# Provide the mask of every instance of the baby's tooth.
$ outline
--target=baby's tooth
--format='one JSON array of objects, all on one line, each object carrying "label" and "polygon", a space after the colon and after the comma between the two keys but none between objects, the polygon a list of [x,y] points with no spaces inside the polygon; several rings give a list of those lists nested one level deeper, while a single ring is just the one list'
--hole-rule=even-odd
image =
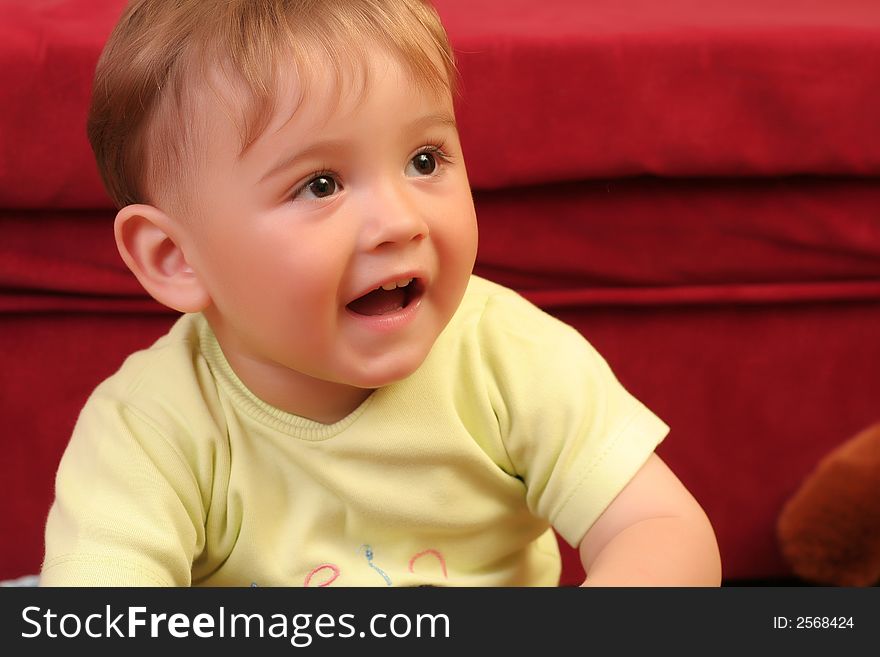
[{"label": "baby's tooth", "polygon": [[391,283],[384,284],[380,287],[386,291],[391,291],[397,288],[405,287],[412,282],[413,278],[405,279]]}]

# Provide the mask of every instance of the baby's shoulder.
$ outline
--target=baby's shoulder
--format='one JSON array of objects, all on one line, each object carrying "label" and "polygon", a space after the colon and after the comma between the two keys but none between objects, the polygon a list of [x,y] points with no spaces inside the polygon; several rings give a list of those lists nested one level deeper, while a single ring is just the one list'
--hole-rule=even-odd
[{"label": "baby's shoulder", "polygon": [[175,322],[167,333],[158,338],[153,344],[129,354],[117,370],[100,384],[97,391],[124,397],[136,397],[142,395],[143,391],[156,392],[157,386],[162,394],[169,390],[168,385],[174,386],[180,382],[179,377],[185,376],[195,369],[199,347],[199,315],[184,315]]},{"label": "baby's shoulder", "polygon": [[[495,381],[500,389],[508,390],[518,381],[528,388],[540,386],[550,390],[587,376],[597,380],[609,376],[608,364],[580,331],[541,308],[518,292],[484,279],[473,276],[460,308],[460,313],[447,338],[437,350],[439,362],[458,362],[462,377],[484,382]],[[472,376],[476,370],[480,376]]]},{"label": "baby's shoulder", "polygon": [[561,339],[567,341],[584,342],[583,336],[572,327],[550,314],[516,291],[489,280],[476,276],[472,276],[458,313],[458,323],[460,327],[472,327],[483,340],[498,344],[506,336],[517,342],[526,337],[529,344],[539,344],[545,340],[554,341]]},{"label": "baby's shoulder", "polygon": [[91,406],[112,406],[122,413],[131,414],[156,427],[157,431],[170,434],[179,433],[179,424],[216,424],[219,404],[217,387],[212,373],[201,351],[201,337],[205,320],[201,315],[184,315],[161,337],[152,345],[129,355],[116,372],[102,382],[91,395],[86,405],[86,411]]}]

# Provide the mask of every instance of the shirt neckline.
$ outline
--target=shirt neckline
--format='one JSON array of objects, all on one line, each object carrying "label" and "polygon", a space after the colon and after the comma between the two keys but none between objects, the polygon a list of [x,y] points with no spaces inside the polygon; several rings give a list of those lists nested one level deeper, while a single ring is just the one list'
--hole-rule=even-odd
[{"label": "shirt neckline", "polygon": [[232,399],[236,407],[255,420],[268,427],[302,440],[317,441],[325,440],[341,433],[353,424],[370,406],[378,390],[369,395],[360,405],[345,417],[332,424],[324,424],[280,409],[262,400],[245,385],[231,367],[206,318],[200,314],[199,340],[200,350],[212,373]]}]

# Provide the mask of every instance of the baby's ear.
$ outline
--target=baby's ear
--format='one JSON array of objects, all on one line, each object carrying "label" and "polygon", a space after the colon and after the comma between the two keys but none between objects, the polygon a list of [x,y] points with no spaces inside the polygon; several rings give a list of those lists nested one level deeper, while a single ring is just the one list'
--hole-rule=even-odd
[{"label": "baby's ear", "polygon": [[209,305],[210,298],[204,286],[188,263],[180,244],[181,228],[167,215],[156,207],[142,204],[134,204],[122,208],[116,216],[114,230],[117,247],[125,263],[150,295],[164,305],[182,312],[199,312]]}]

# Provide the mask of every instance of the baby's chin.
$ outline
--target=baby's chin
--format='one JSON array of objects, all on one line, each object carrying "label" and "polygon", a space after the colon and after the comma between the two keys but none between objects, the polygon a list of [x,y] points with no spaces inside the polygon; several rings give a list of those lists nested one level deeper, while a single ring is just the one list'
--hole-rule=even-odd
[{"label": "baby's chin", "polygon": [[379,363],[372,363],[371,366],[350,374],[345,383],[353,387],[372,390],[389,386],[400,382],[408,378],[422,366],[430,352],[430,348],[421,353],[414,353],[408,354],[404,357],[391,358]]},{"label": "baby's chin", "polygon": [[361,376],[349,383],[350,386],[368,390],[375,390],[399,383],[407,379],[421,367],[421,361],[418,366],[399,370],[389,373],[375,374],[367,376]]}]

